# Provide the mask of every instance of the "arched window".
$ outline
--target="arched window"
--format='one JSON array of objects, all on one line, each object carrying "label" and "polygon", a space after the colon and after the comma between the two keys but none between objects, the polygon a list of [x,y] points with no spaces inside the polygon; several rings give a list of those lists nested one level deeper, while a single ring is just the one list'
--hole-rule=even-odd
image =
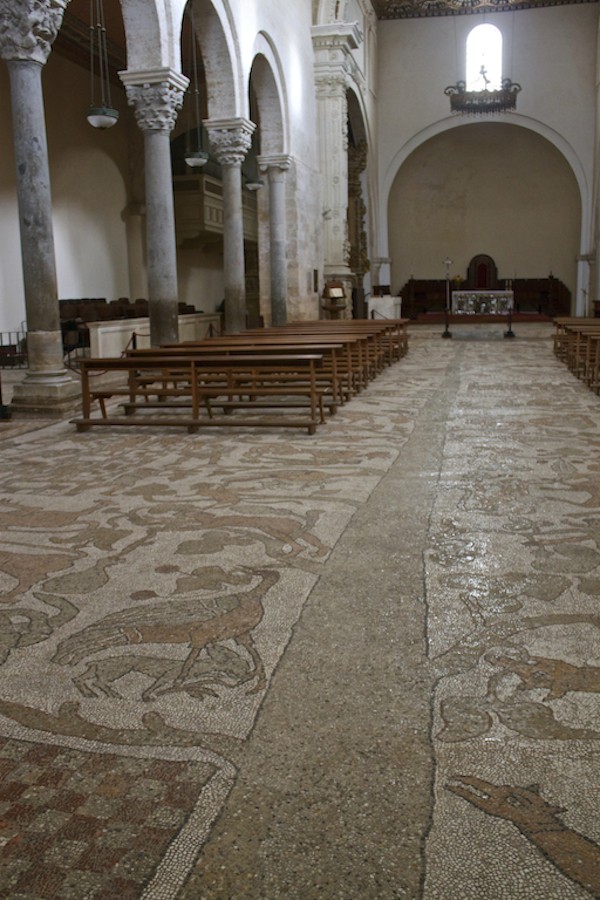
[{"label": "arched window", "polygon": [[466,47],[466,81],[467,91],[499,90],[501,86],[502,74],[502,34],[498,28],[489,24],[482,24],[472,29],[467,38]]}]

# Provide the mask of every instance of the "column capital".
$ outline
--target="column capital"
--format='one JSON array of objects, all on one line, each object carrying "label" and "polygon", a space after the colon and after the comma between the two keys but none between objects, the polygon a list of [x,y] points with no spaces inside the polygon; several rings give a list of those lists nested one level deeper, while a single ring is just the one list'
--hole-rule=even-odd
[{"label": "column capital", "polygon": [[129,105],[133,107],[137,124],[143,132],[161,132],[170,133],[174,128],[178,112],[182,106],[189,79],[171,68],[120,72],[120,77],[125,87]]},{"label": "column capital", "polygon": [[283,172],[288,170],[290,167],[293,159],[290,155],[284,154],[274,154],[270,155],[261,155],[257,157],[257,163],[261,172],[265,173],[272,169],[278,169]]},{"label": "column capital", "polygon": [[256,128],[255,123],[244,118],[233,118],[231,119],[206,119],[203,123],[207,130],[211,146],[219,163],[226,166],[241,165],[251,147],[252,135]]},{"label": "column capital", "polygon": [[29,61],[44,65],[48,58],[53,43],[61,26],[65,10],[70,0],[22,0],[18,3],[13,0],[0,0],[0,57],[8,62],[19,61]]}]

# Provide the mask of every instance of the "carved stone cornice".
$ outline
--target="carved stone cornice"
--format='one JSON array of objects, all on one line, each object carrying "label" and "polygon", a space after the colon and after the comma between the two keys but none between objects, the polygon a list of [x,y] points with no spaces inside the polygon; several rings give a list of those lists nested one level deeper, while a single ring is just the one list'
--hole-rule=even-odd
[{"label": "carved stone cornice", "polygon": [[540,2],[533,0],[372,0],[374,9],[378,19],[382,20],[472,14],[491,12],[501,12],[511,10],[567,5],[574,3],[583,3],[596,2],[596,0],[544,0]]},{"label": "carved stone cornice", "polygon": [[217,161],[223,166],[241,166],[251,146],[253,134],[256,128],[255,123],[244,118],[232,118],[234,119],[204,120],[203,123],[208,133],[210,143]]},{"label": "carved stone cornice", "polygon": [[363,35],[356,22],[354,23],[337,23],[313,26],[311,30],[315,62],[315,75],[317,83],[317,90],[325,86],[336,87],[340,78],[347,87],[351,80],[364,88],[365,78],[351,52],[358,49],[363,40]]},{"label": "carved stone cornice", "polygon": [[143,132],[161,132],[170,133],[174,128],[178,113],[182,106],[189,81],[186,77],[170,69],[150,70],[118,73],[125,87],[129,105],[133,107],[137,124]]},{"label": "carved stone cornice", "polygon": [[30,61],[45,65],[53,43],[61,26],[65,10],[70,0],[22,0],[18,3],[13,0],[0,0],[0,57],[8,62],[17,61]]}]

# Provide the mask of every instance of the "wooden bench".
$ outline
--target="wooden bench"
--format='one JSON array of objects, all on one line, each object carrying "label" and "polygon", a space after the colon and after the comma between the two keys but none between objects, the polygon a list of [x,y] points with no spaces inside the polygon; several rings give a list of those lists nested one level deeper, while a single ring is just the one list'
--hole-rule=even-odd
[{"label": "wooden bench", "polygon": [[[313,435],[318,424],[324,421],[322,393],[317,384],[316,370],[323,358],[321,354],[260,354],[234,357],[226,354],[200,355],[155,351],[116,358],[84,358],[79,361],[82,387],[82,416],[72,420],[80,432],[94,426],[161,425],[184,427],[192,433],[201,426],[284,427],[305,428]],[[124,372],[127,376],[127,387],[107,385],[93,386],[92,372]],[[127,396],[124,415],[108,415],[106,400],[115,396]],[[287,413],[290,397],[304,397],[303,414],[292,416]],[[262,414],[240,416],[230,414],[239,408]],[[228,415],[214,416],[213,405],[226,410]],[[100,405],[100,415],[92,416],[92,405],[96,400]],[[267,417],[261,413],[266,407],[271,411]],[[201,418],[201,408],[207,413]]]},{"label": "wooden bench", "polygon": [[[336,412],[337,408],[348,399],[349,393],[347,389],[347,370],[343,359],[344,348],[341,343],[312,341],[306,343],[293,339],[268,337],[250,338],[239,335],[211,338],[198,341],[188,341],[177,344],[170,344],[162,346],[160,351],[178,354],[207,355],[218,353],[230,356],[276,354],[280,355],[317,354],[322,356],[322,363],[316,369],[316,377],[317,385],[321,392],[322,402],[332,415]],[[130,351],[131,355],[135,355],[141,351]]]},{"label": "wooden bench", "polygon": [[600,331],[600,323],[592,324],[578,322],[580,323],[565,323],[560,348],[557,354],[561,360],[565,363],[571,372],[579,378],[583,377],[587,337],[590,334],[594,334]]}]

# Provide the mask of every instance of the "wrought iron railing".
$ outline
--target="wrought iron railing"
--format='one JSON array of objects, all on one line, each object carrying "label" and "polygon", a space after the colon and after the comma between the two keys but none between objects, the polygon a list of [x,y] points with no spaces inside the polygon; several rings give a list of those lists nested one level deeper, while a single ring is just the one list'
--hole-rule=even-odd
[{"label": "wrought iron railing", "polygon": [[0,368],[23,368],[27,366],[27,348],[26,331],[12,331],[0,332]]}]

